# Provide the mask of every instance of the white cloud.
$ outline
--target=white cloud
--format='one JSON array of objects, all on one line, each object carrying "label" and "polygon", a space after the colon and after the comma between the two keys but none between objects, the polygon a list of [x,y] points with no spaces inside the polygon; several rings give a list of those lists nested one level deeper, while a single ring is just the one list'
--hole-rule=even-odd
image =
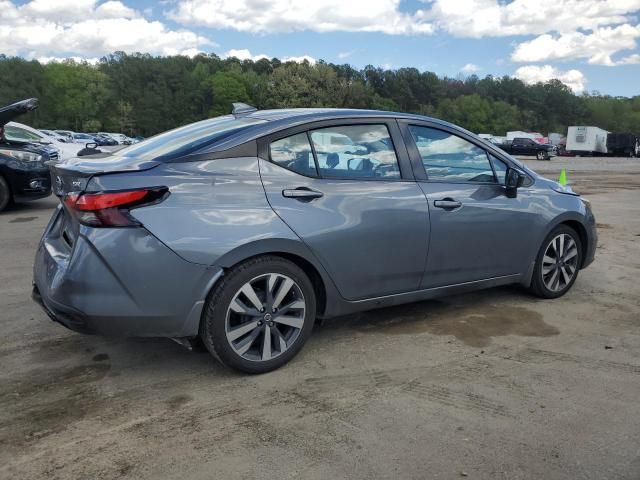
[{"label": "white cloud", "polygon": [[6,0],[0,0],[0,46],[2,53],[10,55],[20,55],[30,58],[44,58],[63,57],[59,54],[64,52],[65,58],[74,57],[97,57],[116,51],[134,52],[138,51],[164,55],[186,54],[195,55],[205,46],[215,46],[213,42],[202,36],[187,30],[171,30],[161,22],[147,20],[138,12],[119,1],[110,0],[105,2],[94,0],[33,0],[23,5],[18,5]]},{"label": "white cloud", "polygon": [[[221,53],[221,58],[227,58],[234,57],[240,60],[249,60],[258,61],[262,59],[270,59],[274,57],[264,54],[253,54],[247,49],[232,49],[222,54]],[[286,56],[279,59],[283,62],[295,62],[300,63],[307,61],[312,65],[316,63],[316,59],[307,55],[301,56]]]},{"label": "white cloud", "polygon": [[52,63],[52,62],[56,63],[60,63],[65,61],[72,60],[78,63],[86,62],[92,65],[98,64],[101,58],[95,57],[89,58],[76,56],[66,57],[45,56],[41,57],[38,57],[34,59],[43,64]]},{"label": "white cloud", "polygon": [[250,60],[257,61],[261,59],[269,59],[270,57],[264,54],[260,54],[254,55],[247,49],[232,49],[221,55],[221,58],[225,58],[234,57],[240,60]]},{"label": "white cloud", "polygon": [[60,22],[68,22],[86,19],[88,15],[92,18],[132,18],[138,16],[136,11],[126,6],[120,1],[109,0],[97,6],[98,0],[33,0],[18,8],[23,15]]},{"label": "white cloud", "polygon": [[632,55],[619,61],[613,60],[611,56],[623,50],[634,49],[636,46],[636,40],[640,35],[640,25],[634,26],[626,24],[615,27],[605,27],[596,29],[591,33],[571,32],[555,37],[549,34],[541,35],[530,41],[524,42],[517,46],[512,55],[512,60],[518,62],[537,62],[559,60],[588,59],[588,63],[611,66],[623,63],[638,63],[634,60],[638,55]]},{"label": "white cloud", "polygon": [[465,73],[473,73],[477,72],[481,69],[478,65],[471,63],[467,63],[462,67],[461,71]]},{"label": "white cloud", "polygon": [[356,51],[357,50],[351,50],[349,51],[339,52],[337,56],[338,56],[339,59],[343,60],[348,58],[352,56]]},{"label": "white cloud", "polygon": [[[459,37],[469,37],[473,38],[515,35],[538,35],[553,31],[562,32],[573,32],[581,29],[592,30],[601,26],[628,23],[640,8],[640,0],[515,0],[509,3],[496,0],[434,0],[430,9],[424,16],[425,20],[430,20],[439,28]],[[431,0],[422,0],[429,4]]]},{"label": "white cloud", "polygon": [[580,92],[585,90],[587,81],[583,73],[578,70],[573,69],[563,72],[550,65],[539,66],[533,65],[519,67],[513,75],[527,84],[534,84],[540,82],[546,82],[552,79],[557,79],[568,86],[575,92]]},{"label": "white cloud", "polygon": [[282,58],[281,59],[282,62],[291,62],[302,63],[306,61],[313,65],[316,63],[316,59],[312,57],[307,55],[302,55],[304,56],[286,56]]},{"label": "white cloud", "polygon": [[379,32],[389,34],[425,34],[433,32],[432,26],[424,18],[425,13],[422,9],[412,13],[400,11],[400,0],[316,0],[307,2],[286,0],[179,0],[174,8],[166,13],[170,18],[184,24],[201,25],[216,28],[228,28],[240,31],[266,33],[301,31],[306,30],[320,32],[347,31],[352,32]]}]

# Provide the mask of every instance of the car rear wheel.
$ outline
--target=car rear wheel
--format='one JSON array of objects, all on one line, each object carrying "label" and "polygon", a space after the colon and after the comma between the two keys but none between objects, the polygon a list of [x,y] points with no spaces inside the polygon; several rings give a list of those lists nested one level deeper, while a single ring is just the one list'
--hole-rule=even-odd
[{"label": "car rear wheel", "polygon": [[546,152],[542,151],[538,151],[540,152],[537,152],[536,156],[538,160],[544,160],[549,159],[549,158]]},{"label": "car rear wheel", "polygon": [[312,284],[304,272],[292,262],[276,256],[265,256],[248,260],[231,269],[210,294],[201,326],[200,335],[207,349],[226,366],[248,373],[264,373],[278,368],[286,363],[298,353],[310,335],[315,320],[316,302]]},{"label": "car rear wheel", "polygon": [[4,178],[0,175],[0,212],[4,210],[10,202],[11,198],[11,192],[8,184]]},{"label": "car rear wheel", "polygon": [[577,278],[582,259],[582,246],[576,231],[564,224],[555,228],[545,239],[536,259],[531,289],[534,294],[543,298],[557,298],[565,294],[572,286]]}]

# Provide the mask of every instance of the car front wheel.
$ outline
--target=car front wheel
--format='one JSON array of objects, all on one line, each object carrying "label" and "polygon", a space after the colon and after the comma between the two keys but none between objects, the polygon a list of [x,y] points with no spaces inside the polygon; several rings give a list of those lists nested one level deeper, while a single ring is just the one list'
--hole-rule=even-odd
[{"label": "car front wheel", "polygon": [[546,160],[550,158],[547,154],[547,153],[543,151],[539,151],[536,156],[538,160]]},{"label": "car front wheel", "polygon": [[566,225],[559,225],[546,238],[541,247],[536,260],[531,287],[531,291],[536,295],[543,298],[557,298],[565,294],[571,287],[576,280],[582,259],[582,246],[576,231]]},{"label": "car front wheel", "polygon": [[200,336],[207,349],[226,366],[248,373],[264,373],[278,368],[286,363],[298,353],[310,335],[315,320],[316,302],[313,287],[307,276],[297,265],[283,258],[274,256],[265,256],[248,260],[232,268],[222,279],[209,296],[201,326]]}]

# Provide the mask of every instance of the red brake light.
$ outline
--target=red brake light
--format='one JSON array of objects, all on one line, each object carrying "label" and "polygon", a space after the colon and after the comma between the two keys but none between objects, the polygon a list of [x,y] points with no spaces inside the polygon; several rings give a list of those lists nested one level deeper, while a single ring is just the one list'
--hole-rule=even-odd
[{"label": "red brake light", "polygon": [[110,193],[84,194],[80,196],[75,203],[75,209],[83,211],[93,211],[130,205],[139,201],[146,197],[151,192],[148,190],[137,190],[133,191]]},{"label": "red brake light", "polygon": [[141,224],[128,213],[131,208],[153,204],[164,200],[168,191],[167,187],[158,187],[154,188],[115,192],[85,193],[69,193],[64,200],[65,205],[74,213],[80,223],[94,227],[116,227],[137,226]]}]

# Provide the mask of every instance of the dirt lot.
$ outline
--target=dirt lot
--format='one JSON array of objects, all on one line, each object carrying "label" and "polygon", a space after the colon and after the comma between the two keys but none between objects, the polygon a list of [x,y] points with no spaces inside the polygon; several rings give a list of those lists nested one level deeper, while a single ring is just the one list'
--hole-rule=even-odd
[{"label": "dirt lot", "polygon": [[225,370],[204,353],[191,353],[169,340],[116,340],[75,334],[50,321],[30,299],[32,257],[40,235],[56,202],[52,199],[14,208],[0,217],[0,479],[134,478],[163,479],[289,478],[508,479],[531,478],[640,479],[640,160],[577,158],[527,163],[556,179],[560,168],[567,167],[570,184],[591,199],[599,224],[600,244],[595,264],[582,272],[572,292],[557,301],[540,301],[514,286],[335,319],[317,329],[305,349],[289,366],[268,375],[248,377]]}]

